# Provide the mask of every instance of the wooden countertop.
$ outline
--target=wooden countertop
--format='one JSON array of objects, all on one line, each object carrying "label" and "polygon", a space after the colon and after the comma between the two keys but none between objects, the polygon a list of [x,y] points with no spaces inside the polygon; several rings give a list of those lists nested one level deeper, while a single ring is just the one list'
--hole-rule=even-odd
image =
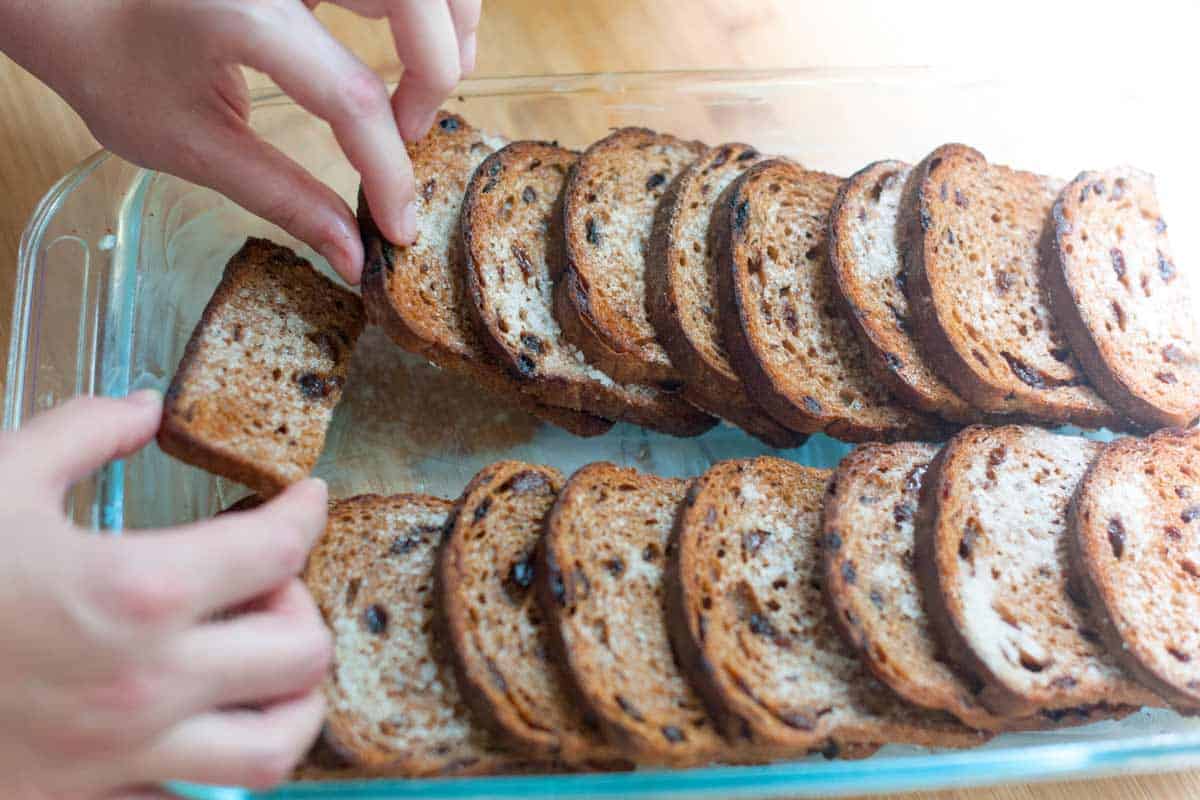
[{"label": "wooden countertop", "polygon": [[[478,76],[656,69],[900,65],[960,65],[983,69],[1043,72],[1069,90],[1072,75],[1081,70],[1134,72],[1159,85],[1177,81],[1180,99],[1192,103],[1195,94],[1186,83],[1195,73],[1192,39],[1200,17],[1196,4],[1147,2],[1119,4],[1020,2],[971,6],[948,2],[915,4],[861,0],[831,4],[805,0],[764,0],[736,3],[703,0],[577,0],[562,4],[524,0],[487,0],[480,35]],[[20,234],[35,204],[55,180],[98,147],[83,124],[64,103],[10,61],[0,56],[0,195],[5,198],[0,214],[0,353],[6,354],[16,255]],[[1181,800],[1200,796],[1200,772],[920,794],[911,797],[965,800],[1032,800],[1146,798]],[[318,14],[372,66],[386,70],[395,63],[387,30],[336,8],[322,7]]]}]

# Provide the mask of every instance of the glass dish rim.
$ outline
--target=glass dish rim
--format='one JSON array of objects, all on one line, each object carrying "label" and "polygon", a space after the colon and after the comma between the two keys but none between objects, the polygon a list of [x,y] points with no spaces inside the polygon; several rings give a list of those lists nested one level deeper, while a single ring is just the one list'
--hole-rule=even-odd
[{"label": "glass dish rim", "polygon": [[[1194,732],[1137,735],[1103,741],[1061,742],[889,757],[865,768],[858,762],[797,762],[755,766],[722,766],[680,771],[650,770],[629,773],[426,779],[389,779],[293,783],[271,793],[257,793],[242,789],[180,784],[172,787],[186,797],[227,800],[255,797],[308,798],[375,796],[416,797],[525,796],[549,793],[559,796],[635,794],[646,796],[702,795],[843,794],[988,785],[1193,767],[1200,765],[1200,730]],[[1032,81],[1016,76],[917,66],[880,67],[645,71],[506,76],[469,79],[454,94],[459,97],[493,97],[506,95],[608,93],[649,88],[701,92],[744,87],[886,83],[911,88],[915,85],[1022,86]],[[83,160],[55,183],[38,203],[20,237],[2,420],[4,429],[13,429],[22,422],[25,371],[40,250],[45,232],[71,194],[114,155],[103,148]],[[295,103],[279,89],[268,85],[252,92],[253,109]]]}]

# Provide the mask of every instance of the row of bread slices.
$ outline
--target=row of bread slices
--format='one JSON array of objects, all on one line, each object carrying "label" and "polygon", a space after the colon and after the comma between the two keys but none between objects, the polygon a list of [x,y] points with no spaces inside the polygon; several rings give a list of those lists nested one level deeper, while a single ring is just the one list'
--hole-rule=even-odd
[{"label": "row of bread slices", "polygon": [[620,128],[579,154],[549,142],[497,142],[454,115],[442,114],[428,137],[409,147],[420,195],[420,238],[409,248],[384,242],[364,206],[360,210],[368,256],[363,292],[369,315],[402,346],[446,367],[463,370],[577,434],[602,433],[616,419],[679,435],[695,435],[722,417],[775,446],[792,447],[817,430],[848,441],[938,439],[964,423],[1012,420],[1145,429],[1188,424],[1200,413],[1200,364],[1187,280],[1173,264],[1151,176],[1126,168],[1082,175],[1068,183],[989,164],[979,152],[960,145],[941,146],[914,168],[897,161],[875,162],[846,180],[736,144],[709,147],[640,128]]},{"label": "row of bread slices", "polygon": [[517,770],[758,762],[819,752],[862,758],[887,741],[939,747],[969,747],[1000,731],[1045,729],[1125,716],[1145,704],[1200,712],[1200,435],[1172,430],[1106,444],[1023,426],[965,428],[942,449],[912,442],[864,445],[831,472],[772,457],[719,462],[697,479],[665,479],[607,463],[588,464],[566,479],[553,468],[506,460],[482,469],[455,503],[422,495],[362,496],[336,502],[304,576],[336,638],[324,741],[345,763],[365,772],[406,775],[475,774]]}]

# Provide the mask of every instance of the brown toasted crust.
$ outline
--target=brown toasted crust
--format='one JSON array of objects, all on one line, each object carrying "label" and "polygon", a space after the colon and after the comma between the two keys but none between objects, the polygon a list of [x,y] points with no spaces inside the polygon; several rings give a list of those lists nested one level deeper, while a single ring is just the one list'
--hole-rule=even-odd
[{"label": "brown toasted crust", "polygon": [[[1041,257],[1050,303],[1061,328],[1093,385],[1109,403],[1138,423],[1151,429],[1163,426],[1189,427],[1200,414],[1200,364],[1191,296],[1185,274],[1178,273],[1171,259],[1165,224],[1159,212],[1153,176],[1128,168],[1083,173],[1064,187],[1054,205],[1051,220],[1042,239]],[[1140,277],[1146,305],[1155,305],[1141,310],[1158,316],[1175,330],[1159,332],[1151,362],[1121,344],[1129,311],[1123,310],[1114,320],[1112,308],[1119,308],[1128,296],[1137,304],[1133,282]],[[1098,260],[1094,249],[1111,246],[1104,264]],[[1137,237],[1154,237],[1151,243]],[[1118,258],[1120,274],[1114,272]],[[1122,333],[1111,330],[1115,323]]]},{"label": "brown toasted crust", "polygon": [[[856,172],[841,185],[829,215],[829,262],[834,291],[844,315],[860,339],[871,374],[903,402],[916,409],[959,423],[979,422],[982,415],[935,374],[922,357],[912,336],[899,241],[899,231],[884,200],[901,188],[912,166],[898,161],[877,161]],[[888,286],[879,286],[880,275],[865,268],[864,259],[891,259],[893,246],[895,263],[888,265]],[[865,227],[872,224],[886,226],[887,241],[860,242],[860,237],[866,236]],[[878,304],[887,303],[893,319],[880,317]]]},{"label": "brown toasted crust", "polygon": [[[1111,442],[1090,467],[1072,501],[1069,514],[1069,553],[1092,618],[1107,648],[1133,676],[1182,714],[1200,715],[1200,667],[1186,668],[1200,659],[1195,647],[1200,589],[1200,538],[1193,520],[1193,498],[1200,498],[1200,432],[1167,428],[1143,440],[1128,438]],[[1145,520],[1120,518],[1136,512],[1114,498],[1122,489],[1135,492],[1147,489],[1144,499],[1153,508],[1154,522],[1165,524],[1161,534]],[[1133,614],[1127,602],[1135,593],[1149,590],[1170,592],[1182,607],[1165,600],[1154,604],[1155,619]],[[1117,565],[1126,555],[1143,557],[1152,563],[1123,580]],[[1179,639],[1170,645],[1179,655],[1173,653],[1154,636],[1164,638],[1164,625]],[[1134,487],[1131,480],[1152,469],[1144,486]],[[1168,489],[1172,477],[1186,481]],[[1117,533],[1111,529],[1113,518],[1121,523]],[[1167,517],[1185,506],[1179,517]],[[1174,566],[1164,563],[1178,558]],[[1164,649],[1172,658],[1162,658]]]},{"label": "brown toasted crust", "polygon": [[[667,586],[667,615],[676,653],[724,734],[731,740],[745,739],[772,752],[797,754],[831,738],[840,742],[904,742],[932,746],[969,746],[986,738],[946,714],[915,709],[894,696],[862,667],[834,630],[819,591],[813,592],[807,584],[820,584],[820,506],[830,473],[771,457],[719,462],[696,481],[675,521]],[[823,688],[803,694],[805,682],[819,682]],[[779,577],[767,588],[765,571],[774,569]]]},{"label": "brown toasted crust", "polygon": [[[939,642],[942,657],[957,668],[966,682],[974,687],[978,701],[997,716],[1022,717],[1040,714],[1055,723],[1070,722],[1073,716],[1096,718],[1125,715],[1131,708],[1154,703],[1155,697],[1121,676],[1109,681],[1101,693],[1075,688],[1074,682],[1055,688],[1051,694],[1057,698],[1073,697],[1073,703],[1043,702],[1014,688],[976,651],[965,630],[981,620],[965,615],[963,599],[946,581],[955,568],[966,527],[958,528],[948,512],[958,499],[983,490],[965,485],[966,461],[983,440],[1003,443],[1030,430],[1017,425],[994,428],[975,426],[964,429],[942,449],[932,461],[922,481],[920,500],[914,523],[916,539],[915,567],[926,611]],[[1093,657],[1105,659],[1106,653],[1097,651]]]},{"label": "brown toasted crust", "polygon": [[[250,238],[227,264],[221,280],[192,333],[166,395],[157,442],[163,451],[182,461],[246,485],[267,498],[307,476],[321,453],[328,421],[341,396],[352,351],[365,323],[361,301],[356,295],[325,278],[291,250],[262,239]],[[288,329],[253,332],[260,335],[294,338],[289,359],[261,348],[261,352],[228,352],[241,346],[241,324],[234,318],[243,313],[275,308],[283,321],[289,313],[299,316],[313,329],[306,333]],[[292,438],[282,457],[272,445],[276,437],[289,435],[273,428],[281,423]],[[287,380],[275,380],[268,395],[256,383],[272,369]],[[281,418],[265,430],[258,415],[277,407]],[[298,397],[306,399],[301,413],[283,407]],[[218,327],[230,324],[229,338],[218,342]],[[301,378],[312,378],[314,391],[305,390]],[[208,370],[222,370],[220,379],[208,377]],[[252,293],[239,295],[241,288],[258,286]],[[291,374],[298,366],[307,372],[300,374]],[[221,361],[233,362],[224,369]]]},{"label": "brown toasted crust", "polygon": [[[983,210],[989,188],[963,184],[951,187],[957,174],[992,175],[1029,204],[1014,207],[1014,215],[1028,219],[1049,214],[1051,179],[1002,167],[990,166],[980,152],[961,144],[946,144],[936,149],[914,168],[907,179],[900,211],[901,242],[910,305],[918,342],[929,365],[965,400],[984,411],[1001,414],[1015,413],[1050,422],[1067,422],[1084,427],[1125,428],[1129,423],[1087,385],[1072,353],[1053,328],[1054,321],[1048,309],[1033,308],[1038,325],[1052,325],[1049,337],[1056,351],[1054,374],[1024,360],[1023,342],[977,341],[973,348],[954,315],[958,309],[948,287],[954,283],[951,266],[952,255],[942,254],[965,238],[960,230],[950,245],[954,225]],[[1022,280],[1031,281],[1045,305],[1044,287],[1036,261],[1041,227],[1035,237],[1014,247],[1023,248],[1017,264],[1026,271],[1013,277],[1004,269],[1004,293]],[[972,360],[972,353],[982,348],[995,350],[986,367]],[[945,184],[946,198],[940,197]]]},{"label": "brown toasted crust", "polygon": [[[724,744],[670,656],[666,630],[656,609],[646,608],[648,598],[633,593],[659,595],[653,575],[641,575],[662,560],[669,535],[670,515],[657,512],[672,511],[686,492],[686,481],[664,479],[607,463],[593,463],[572,474],[550,514],[542,544],[536,582],[539,601],[553,630],[558,657],[565,666],[579,702],[601,727],[610,742],[637,763],[681,765],[703,764],[718,758],[736,758],[738,753]],[[583,636],[581,621],[595,604],[610,600],[618,580],[634,581],[621,597],[630,596],[634,605],[618,617],[611,607],[605,609],[614,626],[598,639]],[[628,665],[622,668],[599,666],[589,651],[599,642]],[[657,518],[614,527],[612,515],[648,513],[653,505]],[[624,554],[627,548],[639,549],[646,567]],[[644,637],[623,636],[624,628],[637,625]],[[603,551],[607,553],[607,563],[592,563],[589,557]],[[639,676],[649,682],[641,691],[632,691]],[[595,526],[588,518],[596,514]]]},{"label": "brown toasted crust", "polygon": [[[678,391],[681,376],[671,364],[646,317],[643,283],[647,266],[640,240],[649,237],[656,202],[676,175],[703,151],[703,145],[641,128],[623,128],[590,145],[572,168],[565,191],[563,204],[566,260],[565,278],[555,286],[555,314],[567,339],[580,348],[591,362],[618,381],[651,385],[670,391]],[[606,283],[614,276],[624,279],[619,287]]]},{"label": "brown toasted crust", "polygon": [[487,353],[467,315],[460,240],[456,230],[462,195],[475,168],[494,148],[487,138],[457,115],[439,112],[429,135],[407,147],[418,187],[419,218],[425,222],[415,245],[398,247],[385,240],[360,192],[357,216],[365,250],[362,291],[368,319],[382,328],[399,346],[443,368],[470,375],[487,391],[578,436],[598,436],[611,428],[611,422],[574,410],[546,405],[527,395]]},{"label": "brown toasted crust", "polygon": [[459,689],[477,717],[503,740],[512,740],[523,752],[572,764],[586,764],[614,757],[593,725],[590,729],[567,691],[565,677],[548,655],[549,634],[533,602],[534,553],[544,527],[544,519],[562,487],[563,475],[553,468],[516,461],[501,461],[484,468],[472,479],[456,503],[439,552],[436,583],[440,627],[449,643]]},{"label": "brown toasted crust", "polygon": [[[868,441],[941,438],[946,431],[944,422],[902,406],[868,377],[858,346],[849,330],[837,331],[845,324],[830,307],[832,290],[824,262],[828,212],[842,180],[834,176],[805,170],[786,160],[776,159],[754,165],[728,186],[713,214],[712,225],[716,244],[717,296],[722,309],[720,319],[731,363],[755,399],[780,423],[793,430],[822,433],[846,441]],[[770,342],[775,323],[765,316],[763,292],[751,274],[762,268],[774,246],[756,240],[780,234],[789,221],[812,239],[783,242],[783,247],[796,247],[796,253],[783,253],[780,258],[795,258],[795,268],[808,276],[812,284],[787,300],[792,318],[806,313],[816,320],[826,319],[834,328],[822,343],[836,351],[837,369],[852,383],[838,388],[853,392],[862,403],[848,404],[837,391],[838,407],[827,407],[811,395],[822,392],[799,355],[780,356],[781,346]],[[769,187],[776,185],[805,194],[803,209],[798,201],[775,215],[759,208],[769,206]],[[793,334],[804,329],[803,323],[792,326]],[[775,316],[786,319],[786,311]]]},{"label": "brown toasted crust", "polygon": [[709,149],[673,180],[657,206],[648,249],[646,279],[647,314],[664,349],[683,378],[682,395],[693,404],[728,421],[776,448],[800,447],[808,436],[782,427],[752,400],[721,347],[713,267],[713,244],[709,237],[712,209],[723,187],[741,172],[763,158],[753,147],[733,142]]},{"label": "brown toasted crust", "polygon": [[562,274],[561,194],[566,175],[577,154],[549,143],[525,141],[512,143],[489,155],[476,170],[466,190],[460,222],[469,312],[481,340],[525,392],[542,402],[581,411],[616,421],[627,421],[678,436],[694,436],[712,427],[717,422],[677,395],[646,387],[621,385],[584,361],[578,351],[566,341],[552,314],[551,288]]}]

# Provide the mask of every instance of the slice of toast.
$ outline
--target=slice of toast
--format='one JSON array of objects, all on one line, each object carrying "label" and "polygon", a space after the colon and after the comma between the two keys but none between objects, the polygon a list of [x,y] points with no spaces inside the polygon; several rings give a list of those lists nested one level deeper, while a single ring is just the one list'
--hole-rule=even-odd
[{"label": "slice of toast", "polygon": [[673,537],[667,585],[667,612],[672,639],[684,670],[699,689],[712,716],[728,739],[743,739],[774,752],[803,752],[831,738],[845,742],[902,742],[934,746],[968,746],[985,738],[945,713],[912,707],[875,680],[838,634],[822,596],[821,507],[830,473],[771,457],[753,459],[719,462],[697,480],[679,514]]},{"label": "slice of toast", "polygon": [[916,568],[927,611],[943,652],[975,686],[978,701],[998,716],[1025,716],[1048,711],[1154,705],[1157,698],[1129,678],[1101,643],[1086,614],[1069,592],[1067,506],[1084,472],[1103,446],[1097,442],[1025,426],[972,427],[956,435],[933,461],[924,477],[916,522]]},{"label": "slice of toast", "polygon": [[1087,427],[1123,427],[1124,421],[1089,385],[1049,306],[1039,266],[1039,244],[1061,181],[988,163],[981,153],[963,145],[949,144],[936,149],[911,171],[899,211],[906,279],[916,338],[929,365],[967,401],[986,412],[1022,414],[1032,418]]},{"label": "slice of toast", "polygon": [[700,702],[674,661],[663,616],[661,580],[674,513],[688,486],[685,480],[664,479],[607,463],[588,464],[571,476],[549,516],[536,582],[542,607],[556,633],[555,642],[581,702],[598,721],[611,743],[636,763],[684,766],[706,763],[730,754]]},{"label": "slice of toast", "polygon": [[900,247],[898,222],[900,199],[912,166],[898,161],[875,161],[844,181],[831,209],[829,221],[829,264],[833,278],[833,289],[864,350],[871,374],[899,399],[914,408],[956,422],[978,422],[981,415],[931,369],[917,347],[911,320]]},{"label": "slice of toast", "polygon": [[533,759],[504,751],[486,731],[474,725],[432,630],[435,615],[433,586],[436,548],[452,505],[445,500],[421,495],[364,495],[332,503],[326,530],[310,555],[303,578],[334,635],[334,667],[324,689],[328,705],[324,739],[347,763],[374,773],[405,776],[456,775],[524,771]]},{"label": "slice of toast", "polygon": [[827,217],[842,180],[831,175],[805,170],[787,160],[763,161],[741,174],[724,192],[712,219],[717,250],[718,295],[724,339],[732,364],[752,394],[778,422],[793,430],[824,433],[848,441],[936,438],[943,433],[943,422],[902,406],[870,376],[861,347],[836,308],[827,264]]},{"label": "slice of toast", "polygon": [[165,397],[162,422],[157,438],[160,449],[182,461],[246,485],[266,498],[307,476],[320,456],[333,410],[341,396],[352,351],[365,323],[360,298],[316,272],[310,264],[289,249],[261,239],[250,238],[227,264],[222,278],[196,326]]},{"label": "slice of toast", "polygon": [[568,179],[563,201],[566,262],[565,278],[555,286],[555,314],[568,340],[578,346],[592,363],[618,381],[651,385],[670,391],[678,390],[682,379],[659,342],[647,316],[645,298],[646,252],[656,205],[673,179],[703,151],[703,145],[641,128],[621,128],[590,146],[576,162]]},{"label": "slice of toast", "polygon": [[457,224],[465,188],[474,170],[501,142],[480,132],[456,115],[439,112],[433,127],[422,140],[407,145],[418,189],[419,239],[410,246],[395,246],[384,238],[371,217],[366,201],[359,196],[358,217],[366,254],[361,288],[369,321],[382,327],[399,346],[443,368],[471,375],[485,390],[579,436],[599,435],[611,428],[611,423],[588,414],[542,404],[520,391],[519,387],[487,353],[468,316]]},{"label": "slice of toast", "polygon": [[515,142],[486,157],[467,186],[460,222],[470,312],[482,341],[526,392],[546,403],[571,408],[616,421],[627,421],[675,435],[697,435],[717,422],[678,396],[649,387],[621,384],[585,361],[580,350],[566,341],[552,312],[554,287],[562,273],[561,193],[576,154],[547,142]]},{"label": "slice of toast", "polygon": [[709,235],[712,212],[722,191],[740,174],[764,157],[748,144],[732,143],[710,148],[673,181],[657,206],[649,245],[646,275],[647,311],[658,338],[683,380],[682,394],[691,403],[731,422],[769,445],[782,448],[798,447],[807,437],[777,424],[752,398],[730,364],[720,334],[715,284],[713,246]]},{"label": "slice of toast", "polygon": [[1070,519],[1072,554],[1082,588],[1105,644],[1127,669],[1168,703],[1183,713],[1200,714],[1200,431],[1163,430],[1144,440],[1128,438],[1109,443],[1088,471],[1073,500]]},{"label": "slice of toast", "polygon": [[436,582],[442,629],[451,646],[458,686],[473,711],[502,739],[513,741],[520,749],[569,764],[584,764],[611,756],[598,729],[588,725],[570,696],[560,666],[551,659],[547,630],[533,594],[536,547],[544,527],[545,518],[563,485],[563,477],[556,469],[514,461],[500,461],[485,468],[472,479],[456,503],[439,554]]},{"label": "slice of toast", "polygon": [[1110,404],[1146,427],[1189,426],[1200,414],[1200,339],[1196,330],[1195,299],[1186,272],[1174,267],[1165,223],[1159,209],[1153,176],[1127,167],[1100,172],[1083,172],[1063,189],[1053,207],[1053,222],[1043,239],[1042,261],[1052,309],[1091,382]]}]

